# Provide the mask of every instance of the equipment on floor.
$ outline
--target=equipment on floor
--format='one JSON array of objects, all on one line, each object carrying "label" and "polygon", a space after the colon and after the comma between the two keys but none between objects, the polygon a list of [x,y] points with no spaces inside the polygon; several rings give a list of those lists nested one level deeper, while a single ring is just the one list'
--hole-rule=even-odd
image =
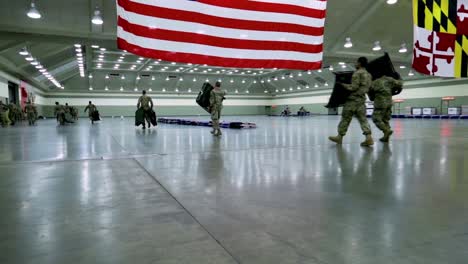
[{"label": "equipment on floor", "polygon": [[[198,126],[202,126],[211,127],[213,122],[209,121],[191,120],[187,119],[167,118],[160,118],[157,120],[161,123],[172,124],[183,125]],[[241,129],[246,128],[256,128],[256,124],[252,123],[244,122],[221,122],[220,125],[223,128]]]},{"label": "equipment on floor", "polygon": [[214,88],[210,83],[206,82],[205,82],[202,87],[197,97],[196,101],[198,105],[199,105],[209,113],[210,113],[209,106],[210,108],[210,98],[211,92]]}]

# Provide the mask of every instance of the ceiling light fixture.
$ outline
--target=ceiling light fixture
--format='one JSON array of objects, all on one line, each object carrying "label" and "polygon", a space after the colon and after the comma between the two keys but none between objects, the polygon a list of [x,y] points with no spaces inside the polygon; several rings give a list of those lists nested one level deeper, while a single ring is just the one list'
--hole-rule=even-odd
[{"label": "ceiling light fixture", "polygon": [[92,48],[97,49],[100,47],[97,45],[91,45]]},{"label": "ceiling light fixture", "polygon": [[398,2],[398,0],[387,0],[387,4],[392,5]]},{"label": "ceiling light fixture", "polygon": [[380,41],[376,41],[375,43],[374,41],[374,47],[371,49],[374,51],[380,51],[382,48],[380,44]]},{"label": "ceiling light fixture", "polygon": [[414,76],[413,70],[412,72],[411,70],[408,74],[408,76]]},{"label": "ceiling light fixture", "polygon": [[353,44],[350,37],[347,37],[345,40],[344,48],[345,46],[345,48],[349,48],[353,47]]},{"label": "ceiling light fixture", "polygon": [[401,69],[405,69],[407,67],[403,65],[400,65],[399,68]]},{"label": "ceiling light fixture", "polygon": [[399,51],[399,53],[406,53],[408,51],[406,45],[406,43],[402,43],[404,44],[401,44]]},{"label": "ceiling light fixture", "polygon": [[20,55],[25,56],[29,55],[28,50],[27,52],[26,48],[22,48],[19,53]]},{"label": "ceiling light fixture", "polygon": [[101,12],[97,6],[96,7],[96,8],[94,12],[94,16],[92,18],[92,23],[96,25],[101,25],[103,24],[103,20],[101,14]]},{"label": "ceiling light fixture", "polygon": [[27,14],[27,16],[33,19],[39,19],[41,18],[41,14],[40,13],[36,7],[35,2],[36,1],[32,0],[30,6],[30,8]]}]

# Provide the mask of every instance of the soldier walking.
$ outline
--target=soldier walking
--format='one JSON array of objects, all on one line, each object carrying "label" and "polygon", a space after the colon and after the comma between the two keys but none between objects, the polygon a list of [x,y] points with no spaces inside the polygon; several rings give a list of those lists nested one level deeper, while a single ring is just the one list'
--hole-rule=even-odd
[{"label": "soldier walking", "polygon": [[145,90],[142,91],[142,97],[141,95],[138,101],[137,106],[138,109],[143,108],[144,116],[143,125],[143,129],[146,129],[145,123],[145,119],[148,124],[148,128],[151,128],[151,122],[150,118],[153,110],[154,105],[151,97],[147,95]]},{"label": "soldier walking", "polygon": [[25,109],[25,113],[26,113],[29,124],[30,125],[35,125],[36,120],[38,115],[36,106],[32,103],[28,101],[26,104]]},{"label": "soldier walking", "polygon": [[88,110],[88,115],[92,123],[93,124],[94,124],[94,120],[93,115],[96,110],[97,112],[97,108],[93,103],[92,105],[92,101],[89,101],[89,104],[85,107],[84,112],[87,112]]},{"label": "soldier walking", "polygon": [[338,144],[342,144],[342,139],[346,134],[353,117],[357,118],[360,124],[362,131],[366,138],[361,144],[361,146],[372,146],[374,143],[370,126],[366,117],[366,108],[365,104],[366,100],[366,95],[372,83],[372,76],[368,73],[366,69],[368,62],[367,58],[361,56],[356,63],[356,70],[353,75],[351,84],[342,84],[347,90],[352,91],[343,107],[341,120],[338,126],[338,135],[334,137],[329,137],[330,140]]},{"label": "soldier walking", "polygon": [[221,113],[223,106],[223,100],[225,99],[226,91],[221,90],[220,85],[221,87],[221,82],[216,82],[214,88],[211,92],[210,97],[210,108],[209,108],[211,115],[213,129],[211,133],[216,136],[221,136],[222,134],[221,130],[220,129],[220,121]]},{"label": "soldier walking", "polygon": [[54,113],[55,116],[60,125],[64,125],[65,123],[65,111],[64,106],[61,105],[57,102],[55,102]]},{"label": "soldier walking", "polygon": [[382,142],[389,142],[390,137],[393,133],[390,126],[389,121],[391,120],[392,110],[392,95],[394,89],[401,89],[403,85],[403,82],[387,76],[383,76],[373,82],[372,86],[370,89],[369,94],[372,94],[374,98],[374,111],[372,117],[374,123],[385,135],[379,140]]}]

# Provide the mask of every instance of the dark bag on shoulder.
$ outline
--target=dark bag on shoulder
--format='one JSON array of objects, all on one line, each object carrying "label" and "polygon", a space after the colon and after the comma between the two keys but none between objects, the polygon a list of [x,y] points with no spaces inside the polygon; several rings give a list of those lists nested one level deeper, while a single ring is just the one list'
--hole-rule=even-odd
[{"label": "dark bag on shoulder", "polygon": [[215,88],[209,83],[204,83],[197,97],[196,101],[198,105],[199,105],[208,112],[211,112],[209,111],[210,103],[210,99],[211,91]]}]

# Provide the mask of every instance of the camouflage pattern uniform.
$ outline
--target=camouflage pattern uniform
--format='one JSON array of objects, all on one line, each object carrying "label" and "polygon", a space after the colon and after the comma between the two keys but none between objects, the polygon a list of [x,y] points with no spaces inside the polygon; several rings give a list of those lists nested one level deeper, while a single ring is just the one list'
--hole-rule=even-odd
[{"label": "camouflage pattern uniform", "polygon": [[[148,127],[151,127],[151,123],[150,119],[151,111],[153,107],[153,103],[152,98],[146,95],[141,95],[138,101],[137,108],[143,108],[144,112],[144,118],[147,122],[148,123]],[[144,121],[143,123],[143,127],[145,127]]]},{"label": "camouflage pattern uniform", "polygon": [[389,122],[391,118],[392,110],[392,91],[394,87],[400,87],[404,84],[401,80],[397,80],[390,77],[384,76],[374,81],[371,88],[371,92],[375,94],[374,105],[374,110],[372,118],[376,126],[386,135],[391,133],[391,127]]},{"label": "camouflage pattern uniform", "polygon": [[65,111],[64,106],[57,104],[54,108],[54,115],[56,116],[57,120],[61,126],[65,124]]},{"label": "camouflage pattern uniform", "polygon": [[74,107],[71,106],[70,109],[70,113],[72,117],[73,120],[77,120],[78,118],[78,110]]},{"label": "camouflage pattern uniform", "polygon": [[226,94],[226,92],[222,90],[216,88],[211,91],[210,96],[210,110],[212,122],[213,129],[212,133],[217,136],[221,135],[222,134],[220,128],[220,121],[221,113],[223,106],[223,101]]},{"label": "camouflage pattern uniform", "polygon": [[5,105],[1,100],[0,102],[0,119],[2,126],[6,126],[10,125],[10,121],[8,115],[9,117],[9,110],[7,105]]},{"label": "camouflage pattern uniform", "polygon": [[339,124],[338,129],[338,134],[344,137],[347,132],[349,125],[354,115],[357,118],[359,122],[364,135],[371,135],[371,129],[366,117],[366,108],[365,103],[366,99],[366,95],[372,83],[372,77],[364,68],[360,68],[352,75],[352,84],[343,84],[345,88],[352,92],[348,98],[343,108],[342,114],[342,118]]},{"label": "camouflage pattern uniform", "polygon": [[91,120],[92,120],[92,116],[95,111],[97,111],[97,107],[93,104],[89,104],[85,107],[84,112],[88,112],[88,115]]},{"label": "camouflage pattern uniform", "polygon": [[27,116],[29,124],[30,125],[35,125],[35,121],[36,123],[38,113],[37,112],[36,106],[28,102],[25,107],[25,112]]},{"label": "camouflage pattern uniform", "polygon": [[8,107],[9,109],[9,117],[11,124],[11,125],[15,125],[16,123],[17,122],[22,120],[22,116],[21,111],[14,103],[10,103]]}]

